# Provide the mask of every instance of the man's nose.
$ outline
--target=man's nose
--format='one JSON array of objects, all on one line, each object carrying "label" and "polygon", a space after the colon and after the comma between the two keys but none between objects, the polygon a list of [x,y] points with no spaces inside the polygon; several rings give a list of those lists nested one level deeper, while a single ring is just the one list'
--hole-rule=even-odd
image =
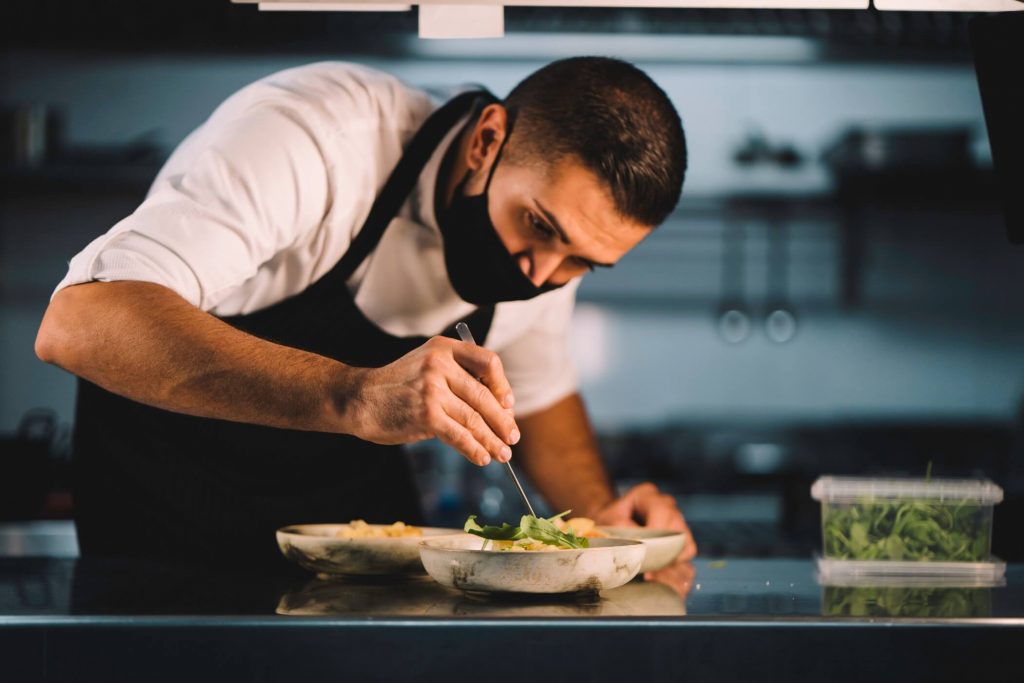
[{"label": "man's nose", "polygon": [[553,252],[536,250],[532,250],[519,255],[518,260],[521,270],[531,281],[537,287],[544,285],[560,266],[564,258],[561,254]]}]

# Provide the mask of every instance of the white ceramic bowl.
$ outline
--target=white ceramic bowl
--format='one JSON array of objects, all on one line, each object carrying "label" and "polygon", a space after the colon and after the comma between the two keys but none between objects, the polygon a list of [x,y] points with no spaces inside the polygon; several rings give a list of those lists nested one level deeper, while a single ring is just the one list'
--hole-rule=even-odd
[{"label": "white ceramic bowl", "polygon": [[642,542],[647,548],[645,557],[639,573],[644,573],[659,570],[673,563],[685,547],[687,534],[673,530],[637,527],[598,527],[612,538],[636,540]]},{"label": "white ceramic bowl", "polygon": [[[281,528],[275,532],[279,548],[286,558],[313,572],[330,575],[363,576],[411,575],[424,573],[417,545],[426,538],[463,534],[460,530],[420,527],[424,535],[392,538],[337,538],[336,533],[344,524],[299,524]],[[381,528],[389,525],[368,525]]]},{"label": "white ceramic bowl", "polygon": [[646,549],[642,542],[620,539],[591,539],[589,549],[563,549],[545,552],[518,552],[481,550],[483,539],[472,535],[463,535],[424,540],[420,544],[420,554],[423,565],[431,576],[444,586],[471,591],[548,594],[606,590],[626,584],[639,573]]}]

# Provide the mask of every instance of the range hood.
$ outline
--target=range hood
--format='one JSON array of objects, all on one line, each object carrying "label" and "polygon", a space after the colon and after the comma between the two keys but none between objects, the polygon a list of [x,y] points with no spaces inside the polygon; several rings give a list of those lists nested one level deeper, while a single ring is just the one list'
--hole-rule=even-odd
[{"label": "range hood", "polygon": [[[805,9],[818,10],[841,9],[869,9],[872,0],[577,0],[421,0],[407,4],[386,0],[362,0],[358,2],[339,2],[335,0],[231,0],[236,3],[258,4],[261,11],[410,11],[416,5],[419,9],[419,34],[421,38],[491,38],[504,36],[504,6],[534,7],[658,8],[769,9]],[[874,7],[879,10],[904,11],[939,11],[992,12],[1024,10],[1024,0],[873,0]]]}]

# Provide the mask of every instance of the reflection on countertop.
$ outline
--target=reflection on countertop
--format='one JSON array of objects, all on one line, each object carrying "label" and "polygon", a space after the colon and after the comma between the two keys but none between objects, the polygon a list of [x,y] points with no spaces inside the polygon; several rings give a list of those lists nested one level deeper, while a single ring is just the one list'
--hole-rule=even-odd
[{"label": "reflection on countertop", "polygon": [[0,558],[0,623],[18,623],[20,619],[78,621],[130,619],[134,622],[175,617],[199,625],[222,619],[247,621],[253,619],[282,626],[324,618],[334,623],[360,623],[411,619],[441,622],[474,618],[564,620],[655,620],[659,622],[724,622],[769,624],[790,621],[822,623],[897,624],[928,620],[947,623],[961,618],[1024,626],[1024,565],[1008,565],[1005,586],[988,588],[946,586],[926,587],[823,587],[817,581],[812,559],[702,559],[678,566],[660,581],[638,579],[598,595],[550,596],[493,596],[470,594],[444,588],[424,576],[405,580],[321,580],[308,573],[266,575],[240,569],[212,570],[201,566],[137,560],[34,558]]},{"label": "reflection on countertop", "polygon": [[600,594],[592,593],[548,596],[536,595],[490,595],[478,593],[467,593],[443,587],[428,578],[393,583],[311,580],[297,590],[284,593],[278,605],[276,614],[292,616],[326,616],[337,617],[375,615],[412,617],[551,618],[657,616],[661,617],[682,616],[686,614],[684,601],[672,588],[660,582],[636,581]]}]

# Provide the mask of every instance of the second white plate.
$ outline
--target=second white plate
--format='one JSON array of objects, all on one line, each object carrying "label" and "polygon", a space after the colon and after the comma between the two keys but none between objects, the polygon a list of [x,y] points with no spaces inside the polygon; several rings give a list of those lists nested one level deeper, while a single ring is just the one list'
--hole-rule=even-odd
[{"label": "second white plate", "polygon": [[[418,545],[423,539],[462,534],[460,530],[422,527],[423,536],[363,538],[337,538],[336,533],[344,524],[299,524],[281,528],[276,532],[277,542],[283,555],[306,569],[320,574],[354,576],[381,576],[422,574],[424,570],[420,558]],[[369,525],[384,528],[388,525]]]},{"label": "second white plate", "polygon": [[687,535],[682,532],[671,530],[640,527],[603,527],[597,527],[613,538],[629,539],[642,542],[647,548],[646,554],[640,572],[644,573],[659,570],[673,563],[683,550],[687,541]]}]

